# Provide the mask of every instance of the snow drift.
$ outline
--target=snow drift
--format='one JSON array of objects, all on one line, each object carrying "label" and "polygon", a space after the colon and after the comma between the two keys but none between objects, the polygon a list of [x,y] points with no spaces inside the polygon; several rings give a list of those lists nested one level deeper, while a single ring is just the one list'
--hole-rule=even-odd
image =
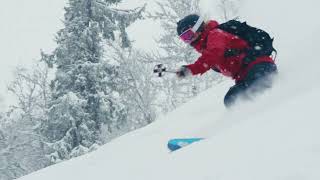
[{"label": "snow drift", "polygon": [[[280,73],[273,89],[258,98],[255,103],[244,103],[239,107],[229,111],[223,107],[223,97],[231,82],[226,82],[203,93],[199,96],[170,114],[159,119],[154,123],[144,128],[127,134],[111,142],[94,152],[72,160],[58,164],[24,177],[20,180],[65,180],[70,179],[85,180],[89,179],[140,180],[146,179],[159,180],[167,179],[192,180],[196,179],[200,180],[258,180],[301,179],[316,180],[320,179],[320,126],[318,108],[320,85],[318,78],[320,61],[318,63],[319,41],[320,23],[314,19],[320,16],[318,9],[320,4],[317,0],[294,1],[259,1],[247,0],[241,7],[242,19],[246,19],[250,24],[261,27],[269,32],[275,37],[275,45],[279,52],[278,61]],[[184,138],[187,137],[202,137],[206,139],[172,153],[167,150],[166,143],[171,138]]]}]

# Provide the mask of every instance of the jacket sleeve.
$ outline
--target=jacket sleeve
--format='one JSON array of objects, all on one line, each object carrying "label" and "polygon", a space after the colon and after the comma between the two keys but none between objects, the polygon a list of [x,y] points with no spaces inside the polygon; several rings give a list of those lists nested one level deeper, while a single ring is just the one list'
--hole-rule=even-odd
[{"label": "jacket sleeve", "polygon": [[216,29],[209,33],[207,42],[206,47],[207,48],[203,50],[202,54],[197,60],[194,64],[190,64],[186,66],[191,70],[191,71],[193,75],[202,74],[209,70],[209,69],[214,68],[220,70],[216,66],[219,62],[223,61],[224,57],[224,54],[228,40],[228,37],[222,30]]}]

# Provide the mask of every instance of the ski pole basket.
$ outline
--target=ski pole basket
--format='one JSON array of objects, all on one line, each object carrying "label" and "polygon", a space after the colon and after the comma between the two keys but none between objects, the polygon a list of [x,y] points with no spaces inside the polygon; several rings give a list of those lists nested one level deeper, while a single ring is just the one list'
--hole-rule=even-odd
[{"label": "ski pole basket", "polygon": [[158,74],[159,77],[162,77],[164,72],[166,72],[167,71],[166,66],[165,68],[163,64],[159,64],[155,66],[153,72],[157,74]]}]

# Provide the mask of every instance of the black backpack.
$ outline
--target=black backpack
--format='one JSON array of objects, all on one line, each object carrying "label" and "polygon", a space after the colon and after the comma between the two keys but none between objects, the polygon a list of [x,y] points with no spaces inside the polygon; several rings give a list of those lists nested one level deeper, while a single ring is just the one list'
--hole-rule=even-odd
[{"label": "black backpack", "polygon": [[235,35],[244,40],[249,44],[250,48],[248,49],[243,50],[237,49],[230,49],[225,52],[225,57],[235,56],[245,51],[247,54],[247,56],[244,61],[248,63],[253,60],[257,57],[264,56],[271,56],[273,52],[278,52],[274,49],[273,44],[273,40],[268,33],[260,29],[250,26],[245,22],[240,22],[236,20],[231,20],[219,25],[218,28],[224,31]]}]

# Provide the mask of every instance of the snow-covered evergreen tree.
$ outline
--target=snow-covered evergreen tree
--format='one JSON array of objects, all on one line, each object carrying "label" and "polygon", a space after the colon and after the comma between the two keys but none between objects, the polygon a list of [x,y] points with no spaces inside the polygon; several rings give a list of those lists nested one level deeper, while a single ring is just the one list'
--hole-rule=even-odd
[{"label": "snow-covered evergreen tree", "polygon": [[15,109],[10,116],[5,116],[2,120],[7,122],[2,122],[0,128],[0,180],[8,180],[15,179],[19,177],[29,173],[40,169],[45,167],[50,164],[48,160],[45,156],[45,145],[43,137],[36,133],[35,126],[32,122],[28,121],[24,113],[19,110],[21,109]]},{"label": "snow-covered evergreen tree", "polygon": [[0,179],[7,180],[14,179],[31,172],[45,167],[50,164],[45,155],[47,150],[46,147],[46,139],[42,136],[41,131],[43,125],[46,121],[47,117],[47,103],[50,95],[49,82],[49,72],[47,67],[43,64],[40,63],[32,67],[32,71],[22,67],[17,67],[14,81],[9,86],[9,90],[17,99],[17,105],[11,106],[8,112],[2,114],[0,122]]},{"label": "snow-covered evergreen tree", "polygon": [[106,125],[109,132],[111,132],[127,119],[127,111],[126,106],[122,104],[121,97],[116,87],[120,83],[118,68],[110,59],[105,60],[103,44],[103,40],[115,40],[117,36],[121,37],[122,47],[128,47],[130,44],[125,28],[138,18],[140,18],[143,8],[127,11],[123,11],[111,8],[111,6],[119,2],[119,0],[69,0],[69,5],[64,9],[66,10],[64,22],[65,28],[58,32],[56,41],[58,45],[52,55],[44,55],[43,58],[47,63],[56,67],[56,76],[51,85],[53,94],[49,109],[49,117],[46,129],[43,132],[47,137],[53,150],[51,153],[52,161],[55,162],[77,156],[91,150],[97,145],[101,143],[100,135],[102,127]]}]

